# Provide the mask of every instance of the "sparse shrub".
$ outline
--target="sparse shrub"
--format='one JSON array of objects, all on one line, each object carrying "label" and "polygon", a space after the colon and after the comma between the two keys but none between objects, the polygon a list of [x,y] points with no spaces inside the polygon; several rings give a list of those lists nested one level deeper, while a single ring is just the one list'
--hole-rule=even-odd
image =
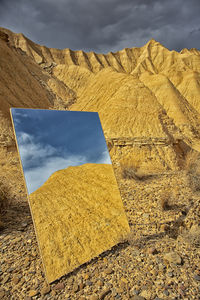
[{"label": "sparse shrub", "polygon": [[3,210],[6,206],[6,193],[3,187],[2,183],[0,183],[0,229],[4,228],[3,227],[3,224],[1,215]]},{"label": "sparse shrub", "polygon": [[142,171],[134,167],[128,166],[121,166],[122,172],[122,177],[125,179],[130,179],[141,180],[149,178],[152,175],[148,175],[146,174]]},{"label": "sparse shrub", "polygon": [[197,161],[199,157],[199,152],[195,151],[196,150],[192,150],[188,152],[186,156],[185,161],[184,168],[187,173],[193,173],[196,169],[197,165]]},{"label": "sparse shrub", "polygon": [[170,201],[171,197],[169,192],[166,191],[161,197],[160,204],[162,209],[165,211],[170,209]]},{"label": "sparse shrub", "polygon": [[193,246],[198,247],[200,247],[200,227],[196,224],[191,227],[189,231],[184,232],[182,235],[185,240],[190,244]]},{"label": "sparse shrub", "polygon": [[132,167],[122,167],[122,177],[125,179],[137,179],[136,176],[136,169]]},{"label": "sparse shrub", "polygon": [[187,183],[190,188],[195,192],[200,190],[200,153],[196,151],[192,150],[186,156],[184,168],[186,173],[187,179]]}]

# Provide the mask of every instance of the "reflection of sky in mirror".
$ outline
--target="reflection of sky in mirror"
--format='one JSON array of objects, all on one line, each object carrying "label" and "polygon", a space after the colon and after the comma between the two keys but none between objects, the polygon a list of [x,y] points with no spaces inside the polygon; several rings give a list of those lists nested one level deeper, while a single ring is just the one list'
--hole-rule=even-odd
[{"label": "reflection of sky in mirror", "polygon": [[49,177],[52,173],[58,170],[67,168],[69,166],[75,166],[87,163],[104,163],[111,164],[111,162],[98,114],[94,112],[81,112],[65,111],[45,110],[12,108],[11,110],[21,159],[27,186],[29,194],[39,188]]}]

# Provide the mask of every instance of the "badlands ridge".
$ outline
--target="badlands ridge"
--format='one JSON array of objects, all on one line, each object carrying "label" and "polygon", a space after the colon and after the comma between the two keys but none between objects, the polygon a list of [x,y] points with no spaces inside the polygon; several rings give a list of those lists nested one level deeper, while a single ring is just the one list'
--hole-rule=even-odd
[{"label": "badlands ridge", "polygon": [[[9,107],[43,108],[62,109],[98,112],[109,148],[111,156],[120,160],[122,164],[129,165],[148,171],[172,170],[180,168],[187,152],[192,148],[200,151],[200,51],[193,49],[184,49],[179,53],[175,51],[170,51],[153,39],[141,48],[126,48],[115,53],[99,54],[93,52],[73,51],[67,48],[62,50],[49,48],[36,44],[21,34],[16,34],[1,27],[0,52],[1,67],[0,74],[0,96],[1,126],[9,121]],[[8,148],[12,148],[12,140],[7,136],[0,136],[0,143]]]}]

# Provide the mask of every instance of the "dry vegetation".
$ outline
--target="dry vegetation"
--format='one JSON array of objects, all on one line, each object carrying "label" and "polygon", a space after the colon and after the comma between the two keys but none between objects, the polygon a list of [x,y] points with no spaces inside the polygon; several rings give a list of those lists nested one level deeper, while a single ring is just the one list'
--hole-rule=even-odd
[{"label": "dry vegetation", "polygon": [[3,223],[1,215],[3,211],[7,205],[7,193],[5,189],[5,188],[1,182],[0,183],[0,229],[3,228]]},{"label": "dry vegetation", "polygon": [[186,173],[187,179],[188,184],[193,191],[196,192],[200,190],[200,156],[199,152],[192,150],[194,151],[190,151],[186,157],[185,164],[184,168]]}]

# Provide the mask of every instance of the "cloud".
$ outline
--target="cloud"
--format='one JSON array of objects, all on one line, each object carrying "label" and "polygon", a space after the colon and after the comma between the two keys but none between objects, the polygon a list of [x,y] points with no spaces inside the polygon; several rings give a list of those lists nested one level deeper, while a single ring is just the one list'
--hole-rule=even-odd
[{"label": "cloud", "polygon": [[87,155],[79,155],[81,154],[74,155],[62,149],[62,155],[58,155],[58,153],[61,153],[60,149],[55,148],[48,144],[44,144],[40,142],[38,142],[36,137],[32,135],[25,132],[17,132],[17,138],[19,146],[19,150],[21,158],[28,191],[29,194],[33,192],[45,183],[46,180],[50,177],[52,173],[70,166],[75,166],[87,163],[104,163],[111,164],[109,153],[107,149],[102,152],[95,161],[90,159]]},{"label": "cloud", "polygon": [[20,155],[21,156],[24,170],[25,170],[33,166],[37,166],[39,164],[43,164],[44,160],[48,159],[48,157],[55,155],[56,151],[56,149],[50,145],[47,144],[45,145],[41,143],[37,142],[33,136],[24,132],[18,132],[17,136],[18,140]]},{"label": "cloud", "polygon": [[50,47],[63,48],[70,48],[74,50],[81,49],[88,51],[92,50],[98,52],[116,51],[126,47],[139,47],[143,45],[152,38],[156,39],[170,49],[180,50],[185,47],[190,48],[195,47],[200,49],[200,32],[196,30],[199,26],[200,4],[199,0],[192,0],[188,1],[180,0],[169,1],[157,0],[75,0],[59,0],[55,1],[51,0],[36,1],[24,0],[1,0],[1,8],[0,12],[1,26],[7,27],[16,32],[22,32],[28,37],[36,42]]},{"label": "cloud", "polygon": [[35,191],[36,190],[45,183],[45,182],[52,174],[53,173],[59,170],[66,168],[70,166],[74,166],[86,163],[86,158],[85,158],[81,156],[71,156],[67,158],[59,157],[54,156],[44,161],[43,165],[34,168],[34,167],[29,169],[25,172],[25,176],[28,192],[29,194]]},{"label": "cloud", "polygon": [[112,164],[109,153],[107,150],[106,150],[102,152],[101,156],[96,162],[96,163],[103,164]]}]

